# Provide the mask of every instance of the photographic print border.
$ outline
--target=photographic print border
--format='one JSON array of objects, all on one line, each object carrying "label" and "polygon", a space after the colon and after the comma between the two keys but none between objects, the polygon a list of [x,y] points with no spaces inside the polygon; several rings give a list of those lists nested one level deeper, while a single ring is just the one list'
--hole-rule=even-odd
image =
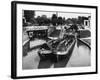
[{"label": "photographic print border", "polygon": [[[17,79],[24,78],[30,78],[43,77],[47,77],[60,76],[75,75],[91,74],[97,74],[98,70],[98,56],[97,52],[98,48],[97,45],[98,47],[97,43],[98,45],[98,39],[97,41],[98,37],[97,39],[98,33],[98,25],[97,27],[98,23],[98,7],[97,6],[93,6],[81,5],[77,5],[67,4],[63,4],[49,3],[45,3],[35,2],[31,2],[17,1],[12,1],[11,4],[11,78]],[[74,7],[85,8],[89,8],[97,10],[96,11],[96,35],[95,33],[96,39],[96,44],[95,42],[96,46],[95,45],[96,48],[96,52],[95,50],[96,54],[96,61],[95,59],[96,63],[96,68],[95,72],[91,72],[77,73],[72,73],[64,74],[66,73],[62,74],[55,74],[45,75],[41,75],[33,76],[35,75],[25,76],[17,76],[17,4],[26,4],[31,5],[29,4],[34,5],[43,5],[47,6],[45,5],[52,6],[67,7]]]}]

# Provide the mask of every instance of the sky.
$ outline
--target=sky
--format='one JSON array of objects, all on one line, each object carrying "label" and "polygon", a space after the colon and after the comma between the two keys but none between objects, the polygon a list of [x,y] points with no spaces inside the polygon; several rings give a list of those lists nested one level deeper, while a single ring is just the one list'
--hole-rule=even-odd
[{"label": "sky", "polygon": [[[65,19],[70,18],[77,18],[79,16],[83,16],[87,17],[91,15],[87,13],[78,13],[72,12],[74,13],[70,12],[63,12],[65,13],[61,12],[58,12],[58,17],[61,16],[61,17],[65,17]],[[52,17],[52,14],[56,14],[56,12],[52,12],[40,11],[35,11],[35,17],[45,15],[49,18]]]}]

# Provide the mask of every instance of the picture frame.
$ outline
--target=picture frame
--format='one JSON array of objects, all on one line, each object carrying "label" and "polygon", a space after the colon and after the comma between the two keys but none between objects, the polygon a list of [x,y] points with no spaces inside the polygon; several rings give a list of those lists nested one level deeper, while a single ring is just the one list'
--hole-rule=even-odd
[{"label": "picture frame", "polygon": [[[50,3],[34,2],[14,1],[12,1],[11,4],[11,78],[15,79],[26,78],[48,77],[59,76],[78,75],[93,74],[97,74],[98,70],[98,55],[97,51],[98,47],[97,48],[98,40],[97,42],[98,30],[98,25],[97,27],[98,21],[98,7],[96,6],[83,5],[65,4]],[[51,51],[49,56],[47,55],[41,55],[42,53],[41,44],[43,49],[45,47],[51,49],[48,51]],[[52,36],[56,33],[57,29],[59,33],[59,29],[60,30],[59,37],[52,37],[50,36],[52,32],[54,32]],[[47,60],[49,59],[43,60],[41,59],[45,57],[44,56],[50,58],[48,62]],[[65,57],[64,49],[66,50],[67,48],[67,54]],[[62,43],[66,43],[65,47],[62,48]],[[73,28],[76,24],[78,28]],[[62,49],[63,53],[59,51]],[[68,26],[65,28],[66,27],[63,28],[63,26]],[[58,44],[53,44],[56,42]],[[55,47],[54,49],[55,45],[57,45],[56,48]],[[59,60],[61,59],[66,59],[64,60]],[[87,37],[83,37],[86,36],[87,34]],[[62,27],[60,27],[58,26],[62,26]],[[35,51],[39,50],[38,51],[38,52]],[[86,53],[88,54],[84,54],[84,53]],[[83,49],[83,53],[82,52]]]}]

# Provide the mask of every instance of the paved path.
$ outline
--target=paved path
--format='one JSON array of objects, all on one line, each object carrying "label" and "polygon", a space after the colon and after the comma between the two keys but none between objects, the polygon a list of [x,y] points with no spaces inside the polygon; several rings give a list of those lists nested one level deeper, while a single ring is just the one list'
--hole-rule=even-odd
[{"label": "paved path", "polygon": [[80,44],[77,44],[80,46],[77,46],[77,45],[76,43],[71,57],[67,65],[67,67],[79,67],[90,66],[91,64],[90,65],[91,61],[90,63],[91,59],[91,56],[90,58],[91,54],[89,53],[91,53],[88,47],[83,44],[84,43],[78,42]]}]

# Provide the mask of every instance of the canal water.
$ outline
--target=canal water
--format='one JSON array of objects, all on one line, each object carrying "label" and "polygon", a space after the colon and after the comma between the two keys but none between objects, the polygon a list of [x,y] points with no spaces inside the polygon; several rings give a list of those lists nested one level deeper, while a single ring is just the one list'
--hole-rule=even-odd
[{"label": "canal water", "polygon": [[91,51],[89,47],[80,41],[78,39],[75,44],[71,50],[69,54],[70,54],[69,58],[61,61],[59,61],[56,63],[54,63],[49,60],[41,60],[38,54],[37,53],[38,49],[34,49],[29,52],[28,51],[28,55],[23,57],[22,62],[22,68],[25,70],[30,69],[34,69],[49,68],[64,67],[79,67],[90,66],[91,64]]}]

